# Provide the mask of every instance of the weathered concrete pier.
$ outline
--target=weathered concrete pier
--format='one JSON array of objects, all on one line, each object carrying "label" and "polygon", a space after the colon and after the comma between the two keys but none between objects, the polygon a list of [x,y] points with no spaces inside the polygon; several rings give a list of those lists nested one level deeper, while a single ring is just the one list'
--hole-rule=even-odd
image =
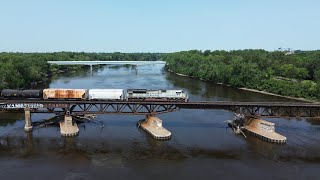
[{"label": "weathered concrete pier", "polygon": [[258,137],[265,141],[274,143],[278,143],[283,144],[281,143],[286,143],[287,138],[284,136],[276,132],[275,131],[275,124],[271,122],[266,121],[261,119],[249,119],[249,121],[245,127],[246,131],[253,135]]},{"label": "weathered concrete pier", "polygon": [[29,108],[25,108],[24,110],[25,116],[25,123],[24,130],[27,132],[32,131],[32,127],[33,128],[31,124],[31,115],[30,110]]},{"label": "weathered concrete pier", "polygon": [[79,129],[77,125],[73,120],[71,115],[65,115],[64,117],[64,121],[60,122],[60,132],[62,136],[75,136],[79,133]]},{"label": "weathered concrete pier", "polygon": [[[74,136],[78,134],[79,133],[79,129],[77,125],[73,120],[71,115],[67,114],[64,117],[64,121],[60,122],[60,132],[62,136]],[[33,128],[31,118],[31,112],[29,108],[25,108],[24,110],[25,116],[25,124],[24,129],[27,133],[28,132],[32,131]]]},{"label": "weathered concrete pier", "polygon": [[141,127],[150,134],[156,139],[163,140],[170,139],[171,137],[171,132],[166,129],[162,126],[162,120],[161,120],[157,117],[151,115],[146,117],[145,121],[140,124]]}]

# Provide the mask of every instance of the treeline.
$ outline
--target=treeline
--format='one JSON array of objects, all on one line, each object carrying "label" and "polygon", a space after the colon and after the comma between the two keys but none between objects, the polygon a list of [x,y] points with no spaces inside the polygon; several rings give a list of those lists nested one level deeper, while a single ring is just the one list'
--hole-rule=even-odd
[{"label": "treeline", "polygon": [[271,52],[263,50],[248,50],[226,51],[212,51],[208,50],[204,51],[193,50],[167,54],[163,58],[167,63],[167,68],[176,73],[180,73],[207,81],[217,83],[221,83],[235,87],[242,87],[269,92],[281,95],[316,100],[320,100],[320,51],[297,51],[293,52],[275,51]]},{"label": "treeline", "polygon": [[159,60],[162,54],[158,53],[121,53],[117,52],[113,53],[90,53],[78,52],[80,53],[72,52],[58,52],[54,53],[0,53],[0,89],[10,88],[14,89],[19,88],[30,88],[34,84],[41,81],[47,81],[50,75],[59,72],[59,71],[76,70],[80,68],[86,68],[83,66],[65,66],[49,65],[47,61],[110,61],[152,61]]}]

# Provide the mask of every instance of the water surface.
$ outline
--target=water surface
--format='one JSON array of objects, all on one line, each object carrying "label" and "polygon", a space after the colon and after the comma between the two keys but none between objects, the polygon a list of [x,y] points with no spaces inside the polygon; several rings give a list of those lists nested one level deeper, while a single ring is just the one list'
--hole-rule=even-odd
[{"label": "water surface", "polygon": [[[224,121],[233,117],[233,113],[222,110],[183,110],[157,116],[163,120],[163,126],[174,134],[169,141],[158,141],[142,130],[136,127],[136,122],[144,118],[144,116],[110,115],[99,115],[94,122],[79,124],[80,132],[79,136],[72,138],[65,138],[60,136],[59,126],[35,127],[31,133],[25,133],[23,129],[24,125],[24,114],[0,114],[0,179],[116,179],[216,179],[233,179],[237,178],[264,179],[315,179],[319,177],[317,171],[320,167],[320,147],[319,143],[320,121],[313,119],[286,119],[282,118],[266,119],[276,124],[276,131],[286,136],[288,140],[287,145],[277,145],[264,142],[254,137],[248,136],[248,138],[232,134],[227,130]],[[215,101],[219,100],[228,101],[293,101],[288,99],[245,91],[179,76],[166,72],[161,65],[138,66],[137,69],[129,67],[106,67],[95,68],[92,74],[87,70],[74,73],[63,73],[53,78],[48,87],[53,88],[116,88],[183,89],[189,93],[190,101]],[[52,114],[32,114],[32,121],[39,121],[50,118]]]}]

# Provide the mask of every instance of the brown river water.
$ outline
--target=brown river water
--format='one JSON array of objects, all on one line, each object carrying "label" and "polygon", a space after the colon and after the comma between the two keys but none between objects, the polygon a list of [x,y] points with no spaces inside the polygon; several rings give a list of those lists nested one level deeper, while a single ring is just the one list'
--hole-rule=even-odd
[{"label": "brown river water", "polygon": [[[24,114],[0,114],[0,179],[37,179],[41,180],[58,179],[74,180],[83,179],[163,179],[276,179],[319,179],[320,159],[320,120],[315,119],[277,118],[264,119],[275,123],[277,132],[286,136],[288,140],[285,145],[270,144],[250,135],[246,138],[231,133],[230,129],[226,130],[226,125],[224,121],[233,118],[233,113],[222,110],[181,110],[177,112],[158,115],[163,121],[163,126],[174,134],[169,141],[156,140],[135,125],[140,120],[145,116],[109,115],[100,115],[91,122],[78,124],[80,131],[79,136],[70,138],[61,137],[59,127],[54,125],[46,127],[36,125],[31,133],[24,132]],[[62,73],[51,80],[47,87],[54,88],[116,88],[183,89],[189,93],[190,101],[294,101],[288,99],[245,91],[179,76],[165,71],[161,65],[138,66],[137,70],[127,67],[106,67],[94,68],[92,75],[88,69],[74,73]],[[35,122],[50,118],[54,114],[32,114],[32,121]]]}]

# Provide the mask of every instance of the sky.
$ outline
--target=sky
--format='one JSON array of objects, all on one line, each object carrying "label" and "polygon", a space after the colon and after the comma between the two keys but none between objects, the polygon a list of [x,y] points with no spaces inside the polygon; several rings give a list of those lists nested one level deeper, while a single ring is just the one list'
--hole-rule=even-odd
[{"label": "sky", "polygon": [[265,49],[271,51],[280,48],[291,48],[295,50],[313,50],[320,49],[320,0],[314,0],[176,0],[0,0],[0,52],[49,52],[64,51],[87,52],[172,52],[196,49],[203,50]]}]

